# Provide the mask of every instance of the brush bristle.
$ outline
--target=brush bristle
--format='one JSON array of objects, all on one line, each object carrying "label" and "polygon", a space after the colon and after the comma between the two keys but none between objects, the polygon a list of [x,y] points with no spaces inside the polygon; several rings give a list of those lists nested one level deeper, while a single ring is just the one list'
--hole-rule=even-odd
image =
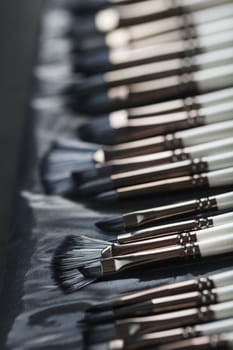
[{"label": "brush bristle", "polygon": [[83,236],[69,236],[64,239],[55,252],[52,262],[53,275],[56,282],[64,291],[69,292],[73,292],[82,288],[96,280],[96,278],[90,277],[83,273],[83,269],[88,268],[88,264],[98,261],[101,257],[101,251],[109,243],[104,241],[98,240]]},{"label": "brush bristle", "polygon": [[98,324],[110,322],[114,320],[114,315],[112,310],[108,310],[107,312],[106,310],[98,313],[89,312],[87,311],[85,315],[84,321],[89,324]]},{"label": "brush bristle", "polygon": [[87,123],[83,125],[79,128],[79,133],[81,137],[83,140],[107,145],[112,145],[116,143],[116,130],[112,129],[112,128],[109,121],[109,117],[108,116],[106,117],[100,117],[96,120],[89,123]]},{"label": "brush bristle", "polygon": [[89,325],[85,333],[85,337],[89,346],[89,344],[92,345],[107,342],[117,338],[116,330],[115,328],[115,324],[110,322],[109,324],[95,325]]},{"label": "brush bristle", "polygon": [[87,196],[91,196],[96,195],[103,192],[111,190],[114,188],[113,182],[112,182],[111,178],[104,178],[102,179],[96,179],[98,180],[88,182],[82,185],[78,188],[78,192],[82,195]]},{"label": "brush bristle", "polygon": [[99,194],[96,195],[95,198],[96,201],[99,201],[104,203],[113,202],[119,199],[119,197],[117,191],[113,190],[111,191],[103,192]]},{"label": "brush bristle", "polygon": [[93,151],[87,147],[87,149],[83,148],[79,149],[71,145],[59,144],[55,143],[57,144],[53,144],[44,157],[41,164],[41,176],[43,184],[45,188],[48,193],[54,193],[59,194],[72,191],[72,190],[75,185],[74,181],[71,175],[74,171],[79,170],[83,170],[95,165],[92,158],[93,154]]},{"label": "brush bristle", "polygon": [[121,233],[125,232],[125,228],[123,218],[123,216],[117,216],[108,219],[96,222],[95,225],[100,229],[105,232],[109,232],[113,233],[117,232],[118,233],[122,232]]},{"label": "brush bristle", "polygon": [[111,176],[111,166],[106,165],[99,167],[98,168],[95,164],[91,164],[89,167],[81,171],[76,171],[73,173],[73,177],[77,183],[81,184],[91,181],[99,179],[97,178],[107,177]]}]

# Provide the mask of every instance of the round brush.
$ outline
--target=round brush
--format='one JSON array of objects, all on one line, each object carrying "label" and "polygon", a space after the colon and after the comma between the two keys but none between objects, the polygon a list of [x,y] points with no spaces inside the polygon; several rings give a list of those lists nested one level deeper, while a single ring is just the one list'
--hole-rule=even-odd
[{"label": "round brush", "polygon": [[[233,96],[233,89],[225,89],[227,96],[232,90],[232,96],[229,96],[229,100],[223,99],[217,100],[217,94],[213,93],[216,97],[216,101],[211,105],[209,102],[206,107],[203,102],[201,106],[198,102],[198,97],[193,99],[191,97],[188,105],[188,100],[183,110],[173,112],[163,113],[159,115],[149,116],[142,115],[142,117],[133,118],[133,115],[130,115],[130,111],[120,111],[111,113],[109,117],[98,118],[79,127],[79,133],[84,140],[96,143],[113,145],[115,144],[129,142],[149,137],[151,137],[176,131],[201,126],[232,119],[233,109],[233,104],[231,100]],[[222,96],[222,90],[220,90],[219,96]]]},{"label": "round brush", "polygon": [[233,64],[224,64],[223,66],[208,68],[196,72],[170,76],[170,77],[161,78],[135,84],[123,85],[116,88],[109,89],[106,93],[101,93],[90,96],[84,100],[82,98],[82,104],[77,100],[73,102],[73,108],[89,114],[98,114],[121,109],[136,107],[145,104],[160,102],[171,99],[190,96],[198,94],[205,93],[225,88],[232,87],[233,71]]},{"label": "round brush", "polygon": [[219,334],[224,332],[228,332],[232,331],[233,323],[233,318],[212,322],[186,327],[175,328],[168,330],[161,331],[150,333],[135,337],[126,339],[119,339],[113,340],[107,343],[102,343],[94,345],[90,345],[87,349],[91,350],[130,350],[151,349],[151,347],[157,347],[161,344],[166,344],[177,341],[189,339],[200,336],[214,335]]},{"label": "round brush", "polygon": [[[79,164],[73,163],[71,170],[73,177],[78,184],[106,177],[128,171],[143,169],[147,167],[156,166],[167,164],[170,164],[184,160],[193,160],[199,158],[217,155],[219,153],[223,153],[231,151],[233,146],[233,138],[227,138],[189,147],[186,147],[182,149],[176,149],[172,151],[167,151],[126,158],[113,160],[99,164],[90,163],[90,165],[84,169],[80,169]],[[98,150],[97,155],[100,154]]]},{"label": "round brush", "polygon": [[[226,28],[218,33],[212,33],[208,35],[200,36],[196,38],[180,40],[171,42],[166,42],[153,45],[149,45],[144,47],[134,48],[128,47],[109,50],[103,50],[90,53],[80,53],[76,61],[74,55],[74,66],[75,71],[79,71],[91,74],[97,74],[109,71],[123,69],[135,66],[159,61],[192,56],[193,55],[199,53],[209,52],[232,45],[232,29],[226,20],[225,24]],[[232,20],[231,18],[231,25],[233,28]]]},{"label": "round brush", "polygon": [[230,46],[226,48],[199,54],[193,55],[189,57],[180,58],[176,58],[168,60],[162,60],[158,62],[143,64],[127,68],[95,75],[88,77],[73,83],[72,87],[68,87],[68,92],[71,93],[72,91],[76,98],[80,98],[88,95],[88,99],[91,94],[95,95],[102,91],[108,91],[108,89],[115,88],[126,85],[146,82],[156,79],[160,79],[177,75],[188,74],[196,72],[201,72],[208,68],[220,66],[226,64],[231,64],[233,61],[233,50]]},{"label": "round brush", "polygon": [[201,158],[203,159],[186,160],[165,165],[150,167],[116,174],[105,178],[99,179],[85,183],[78,187],[78,191],[81,195],[92,196],[104,192],[117,190],[125,187],[145,184],[149,182],[163,180],[171,178],[189,176],[195,177],[195,175],[226,168],[233,167],[233,152],[228,152],[211,156]]},{"label": "round brush", "polygon": [[207,189],[226,186],[231,186],[233,183],[233,167],[230,168],[222,169],[214,171],[201,173],[197,175],[189,176],[176,177],[152,182],[148,182],[143,184],[134,185],[126,187],[121,187],[111,191],[103,192],[93,197],[97,200],[104,202],[108,202],[125,199],[151,195],[154,194],[168,193],[168,192],[189,190],[202,188]]},{"label": "round brush", "polygon": [[232,318],[233,308],[233,302],[230,301],[198,308],[193,308],[151,316],[130,318],[122,320],[119,320],[114,323],[93,326],[88,328],[89,344],[103,343],[113,339],[120,339],[128,341],[132,341],[138,337],[141,337],[149,333],[175,329],[179,327],[196,326],[194,325],[209,323],[214,321],[218,321],[230,318]]}]

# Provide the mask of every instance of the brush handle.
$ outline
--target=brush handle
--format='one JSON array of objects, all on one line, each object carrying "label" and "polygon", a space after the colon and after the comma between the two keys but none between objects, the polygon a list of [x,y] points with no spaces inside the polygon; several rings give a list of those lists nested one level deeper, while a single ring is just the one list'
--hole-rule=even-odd
[{"label": "brush handle", "polygon": [[162,206],[156,208],[128,213],[129,214],[123,214],[123,218],[124,224],[127,229],[132,228],[144,226],[153,223],[161,221],[166,219],[178,217],[194,213],[200,213],[204,212],[208,210],[215,209],[217,208],[217,203],[215,197],[205,197],[207,198],[202,198],[168,205]]},{"label": "brush handle", "polygon": [[[200,218],[196,218],[191,220],[187,220],[179,222],[175,222],[170,224],[158,225],[144,229],[138,230],[123,234],[117,235],[117,241],[119,244],[123,244],[135,242],[162,236],[163,237],[170,234],[175,234],[185,232],[189,232],[191,231],[204,229],[210,227],[212,227],[214,222],[214,218],[206,218],[202,217]],[[218,224],[218,219],[217,222]]]},{"label": "brush handle", "polygon": [[155,101],[160,102],[169,99],[184,97],[201,93],[205,93],[216,90],[227,88],[232,86],[233,72],[233,65],[228,64],[217,68],[216,67],[193,73],[179,76],[173,76],[141,83],[133,84],[115,89],[109,89],[107,94],[96,94],[95,96],[91,96],[80,106],[80,110],[85,111],[91,114],[95,110],[96,113],[102,113],[114,110],[136,107],[145,104],[154,103]]},{"label": "brush handle", "polygon": [[203,126],[192,129],[177,132],[173,134],[169,134],[162,136],[157,136],[146,139],[124,143],[122,144],[110,147],[105,147],[103,148],[105,159],[106,161],[113,160],[119,158],[124,158],[148,154],[151,153],[162,152],[168,150],[173,150],[179,148],[185,147],[192,146],[197,144],[197,138],[199,141],[199,143],[206,143],[223,138],[227,138],[233,136],[233,123],[230,119],[230,121],[225,121],[221,123],[210,125]]},{"label": "brush handle", "polygon": [[228,339],[228,335],[222,334],[216,334],[214,335],[208,335],[195,338],[186,340],[177,341],[173,343],[165,345],[160,346],[159,345],[158,350],[194,350],[192,349],[201,350],[212,350],[216,349],[223,350],[228,350],[232,349],[232,345],[229,343]]},{"label": "brush handle", "polygon": [[191,326],[199,323],[212,321],[215,319],[215,315],[213,311],[208,307],[204,307],[198,308],[194,308],[180,311],[165,313],[159,315],[142,317],[130,318],[127,320],[120,320],[116,323],[117,331],[117,335],[121,338],[125,338],[129,336],[140,336],[144,334],[149,333],[166,330],[189,325]]},{"label": "brush handle", "polygon": [[184,326],[189,326],[195,325],[199,323],[204,323],[216,320],[220,320],[232,317],[233,315],[233,301],[228,301],[226,302],[217,304],[198,308],[193,308],[174,312],[164,313],[159,315],[142,317],[130,318],[126,320],[117,321],[116,326],[118,335],[125,337],[130,335],[132,336],[155,332],[158,331],[171,329]]},{"label": "brush handle", "polygon": [[158,314],[171,311],[204,306],[207,305],[214,304],[218,302],[223,302],[228,301],[232,299],[233,286],[232,285],[221,288],[209,290],[199,291],[195,291],[187,293],[179,294],[157,298],[149,299],[147,301],[141,302],[116,309],[114,312],[115,319],[123,318],[127,318],[139,316],[144,316],[152,314]]},{"label": "brush handle", "polygon": [[230,185],[232,185],[233,181],[233,168],[226,168],[228,169],[219,170],[211,172],[205,174],[201,174],[192,176],[181,177],[168,179],[131,186],[118,188],[116,191],[119,199],[122,199],[134,197],[147,195],[151,195],[153,193],[160,193],[188,189],[203,188],[208,187],[212,188]]}]

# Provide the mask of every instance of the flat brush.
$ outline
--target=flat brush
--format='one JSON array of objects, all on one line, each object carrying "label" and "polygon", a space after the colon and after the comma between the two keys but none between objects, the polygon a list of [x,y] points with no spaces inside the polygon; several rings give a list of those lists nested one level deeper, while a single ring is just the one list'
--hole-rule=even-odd
[{"label": "flat brush", "polygon": [[[82,125],[79,129],[79,133],[84,140],[96,143],[113,145],[115,144],[129,142],[148,137],[161,135],[185,129],[212,124],[217,122],[221,122],[232,119],[233,109],[233,104],[231,100],[220,102],[216,101],[214,105],[206,106],[192,105],[192,101],[188,107],[187,105],[185,110],[152,116],[143,116],[140,118],[134,118],[129,116],[127,111],[120,111],[113,113],[108,117],[104,117]],[[232,91],[231,99],[233,96],[233,89],[228,89]],[[197,103],[195,97],[193,102]],[[229,92],[227,89],[226,91],[227,95]]]},{"label": "flat brush", "polygon": [[[81,170],[79,166],[73,163],[71,170],[72,170],[73,177],[78,184],[106,177],[128,171],[137,170],[153,166],[168,164],[184,160],[192,160],[217,154],[231,151],[233,147],[233,138],[226,138],[189,147],[186,147],[182,149],[177,149],[170,151],[159,152],[132,157],[108,161],[101,164],[96,164],[90,163],[89,167]],[[98,157],[102,155],[105,157],[104,153],[100,151],[96,153],[100,162],[102,160]]]},{"label": "flat brush", "polygon": [[233,61],[233,50],[230,46],[226,48],[212,51],[205,53],[198,54],[185,58],[179,58],[144,64],[123,69],[121,69],[91,76],[76,81],[69,86],[67,91],[74,94],[76,98],[79,98],[96,94],[102,91],[108,91],[109,89],[130,84],[142,83],[148,81],[185,74],[190,74],[196,72],[202,72],[211,67],[218,67],[225,64],[231,64]]},{"label": "flat brush", "polygon": [[233,318],[218,321],[186,327],[176,328],[168,330],[145,334],[141,336],[127,339],[119,339],[113,340],[107,343],[103,343],[89,346],[88,349],[91,350],[137,350],[150,348],[156,346],[156,350],[159,345],[184,340],[200,336],[219,334],[219,333],[232,331],[233,327]]},{"label": "flat brush", "polygon": [[222,169],[214,171],[197,174],[190,176],[185,176],[166,179],[152,182],[148,182],[143,184],[134,185],[126,187],[121,187],[114,190],[100,193],[95,196],[95,200],[103,202],[108,202],[125,199],[151,195],[156,194],[166,193],[176,191],[182,191],[188,189],[192,190],[202,188],[207,189],[219,187],[229,186],[233,184],[233,167],[230,168]]},{"label": "flat brush", "polygon": [[[147,0],[130,4],[123,2],[122,5],[116,3],[115,6],[99,11],[93,15],[88,17],[86,16],[87,23],[84,28],[82,21],[80,27],[80,32],[87,35],[96,32],[109,32],[118,28],[131,26],[150,21],[171,16],[184,15],[191,14],[195,11],[206,9],[210,9],[216,6],[216,1],[211,1],[209,0],[196,2],[185,0],[181,1],[178,5],[169,1],[162,1]],[[229,1],[224,0],[223,4],[229,3]]]},{"label": "flat brush", "polygon": [[[147,228],[135,230],[125,233],[117,235],[114,241],[122,245],[129,243],[147,240],[154,238],[172,235],[193,231],[200,230],[221,225],[230,221],[227,220],[231,220],[232,212],[228,213],[212,216],[203,216],[198,215],[197,217],[188,220],[184,220],[167,224],[158,225],[154,226],[150,226]],[[228,202],[228,209],[231,208],[231,204],[232,203]]]},{"label": "flat brush", "polygon": [[137,317],[121,320],[109,324],[90,327],[89,337],[89,341],[92,345],[94,339],[96,344],[98,342],[104,342],[113,339],[132,339],[149,333],[173,329],[179,327],[183,327],[196,325],[200,323],[208,323],[212,321],[217,321],[229,318],[232,318],[233,312],[233,302],[231,301],[221,303],[197,308],[193,308],[151,316]]},{"label": "flat brush", "polygon": [[[178,75],[146,81],[139,83],[118,86],[118,87],[109,89],[105,92],[99,93],[95,93],[95,95],[86,96],[85,100],[82,99],[82,104],[78,99],[74,100],[72,105],[75,110],[91,114],[99,114],[121,109],[136,107],[142,105],[155,103],[178,98],[196,95],[230,87],[232,87],[233,73],[233,64],[225,64],[221,66],[209,68],[195,72]],[[70,90],[74,90],[72,86]]]},{"label": "flat brush", "polygon": [[233,285],[229,285],[224,287],[213,289],[211,291],[205,290],[202,292],[192,292],[152,299],[125,307],[120,308],[115,310],[113,315],[100,314],[95,315],[90,318],[85,318],[86,322],[94,324],[107,323],[105,322],[133,317],[154,315],[162,313],[167,312],[178,310],[182,310],[188,308],[199,307],[218,303],[227,301],[232,300]]},{"label": "flat brush", "polygon": [[[144,64],[179,58],[189,57],[195,54],[213,51],[217,49],[222,49],[232,45],[232,28],[227,29],[227,30],[200,37],[191,39],[177,40],[179,41],[161,43],[138,48],[120,48],[113,50],[99,50],[95,52],[79,54],[76,61],[74,55],[74,70],[90,74],[104,73],[104,72],[128,68]],[[225,22],[226,27],[230,26]],[[233,26],[231,18],[231,25]]]},{"label": "flat brush", "polygon": [[124,187],[144,184],[149,182],[163,180],[176,177],[193,176],[207,172],[228,168],[233,166],[233,152],[227,152],[229,153],[218,154],[214,156],[204,157],[200,159],[188,160],[152,167],[120,173],[108,177],[85,183],[78,187],[78,191],[81,195],[92,196],[107,191],[117,190]]},{"label": "flat brush", "polygon": [[159,350],[196,350],[194,349],[201,350],[210,350],[214,349],[219,350],[232,350],[233,348],[233,332],[228,332],[230,333],[226,333],[215,335],[198,337],[193,339],[180,341],[165,345],[162,345],[157,348]]},{"label": "flat brush", "polygon": [[106,146],[99,149],[93,156],[94,160],[99,163],[112,160],[126,158],[153,153],[193,146],[198,144],[205,143],[224,138],[228,138],[233,136],[233,120],[202,126],[185,130],[178,131],[174,133],[157,136],[112,146]]},{"label": "flat brush", "polygon": [[[147,265],[151,265],[164,263],[175,259],[200,258],[233,252],[233,237],[231,225],[223,225],[223,235],[216,238],[212,237],[207,240],[201,238],[205,237],[205,233],[199,234],[198,241],[193,243],[182,243],[164,248],[154,249],[138,252],[131,254],[114,257],[92,260],[83,264],[82,259],[77,253],[74,260],[74,253],[65,252],[63,256],[63,246],[59,247],[54,256],[53,263],[54,278],[60,287],[65,291],[70,292],[78,290],[100,278],[106,277],[110,278],[121,272],[132,270],[136,270]],[[207,236],[211,236],[207,232]]]},{"label": "flat brush", "polygon": [[87,318],[93,318],[101,312],[111,311],[114,318],[115,310],[142,302],[155,298],[159,298],[169,296],[173,296],[179,294],[197,292],[203,292],[205,289],[210,291],[214,288],[220,288],[231,284],[233,276],[233,270],[228,271],[215,274],[211,274],[206,277],[202,277],[164,285],[135,292],[130,293],[108,302],[103,302],[91,307],[87,311]]},{"label": "flat brush", "polygon": [[97,222],[96,225],[99,228],[104,230],[108,232],[122,232],[132,229],[136,229],[144,227],[150,225],[159,223],[165,220],[177,218],[192,214],[203,214],[211,210],[215,210],[220,211],[225,210],[232,207],[233,201],[233,192],[227,192],[218,195],[207,197],[203,197],[196,199],[160,206],[153,208],[137,211],[127,213],[120,216],[115,217],[101,221]]}]

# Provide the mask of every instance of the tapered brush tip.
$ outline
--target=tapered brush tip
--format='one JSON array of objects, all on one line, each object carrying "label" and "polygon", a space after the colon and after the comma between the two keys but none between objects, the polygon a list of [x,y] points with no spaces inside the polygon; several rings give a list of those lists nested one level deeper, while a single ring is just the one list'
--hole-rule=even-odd
[{"label": "tapered brush tip", "polygon": [[119,198],[118,194],[116,190],[112,190],[112,191],[103,192],[99,194],[98,193],[95,197],[95,200],[103,203],[110,203],[118,200]]},{"label": "tapered brush tip", "polygon": [[87,123],[81,126],[78,131],[80,136],[83,140],[100,144],[112,145],[116,143],[116,130],[113,129],[110,124],[108,115],[105,117],[100,117],[96,120],[93,121],[89,123]]},{"label": "tapered brush tip", "polygon": [[103,192],[112,190],[114,187],[114,185],[111,179],[112,178],[102,178],[104,179],[99,179],[88,182],[81,185],[78,190],[79,193],[84,196],[91,196],[96,195]]},{"label": "tapered brush tip", "polygon": [[103,231],[108,232],[114,233],[115,232],[123,232],[125,231],[125,227],[124,223],[123,216],[118,216],[107,219],[99,221],[95,223],[96,227],[97,227]]}]

